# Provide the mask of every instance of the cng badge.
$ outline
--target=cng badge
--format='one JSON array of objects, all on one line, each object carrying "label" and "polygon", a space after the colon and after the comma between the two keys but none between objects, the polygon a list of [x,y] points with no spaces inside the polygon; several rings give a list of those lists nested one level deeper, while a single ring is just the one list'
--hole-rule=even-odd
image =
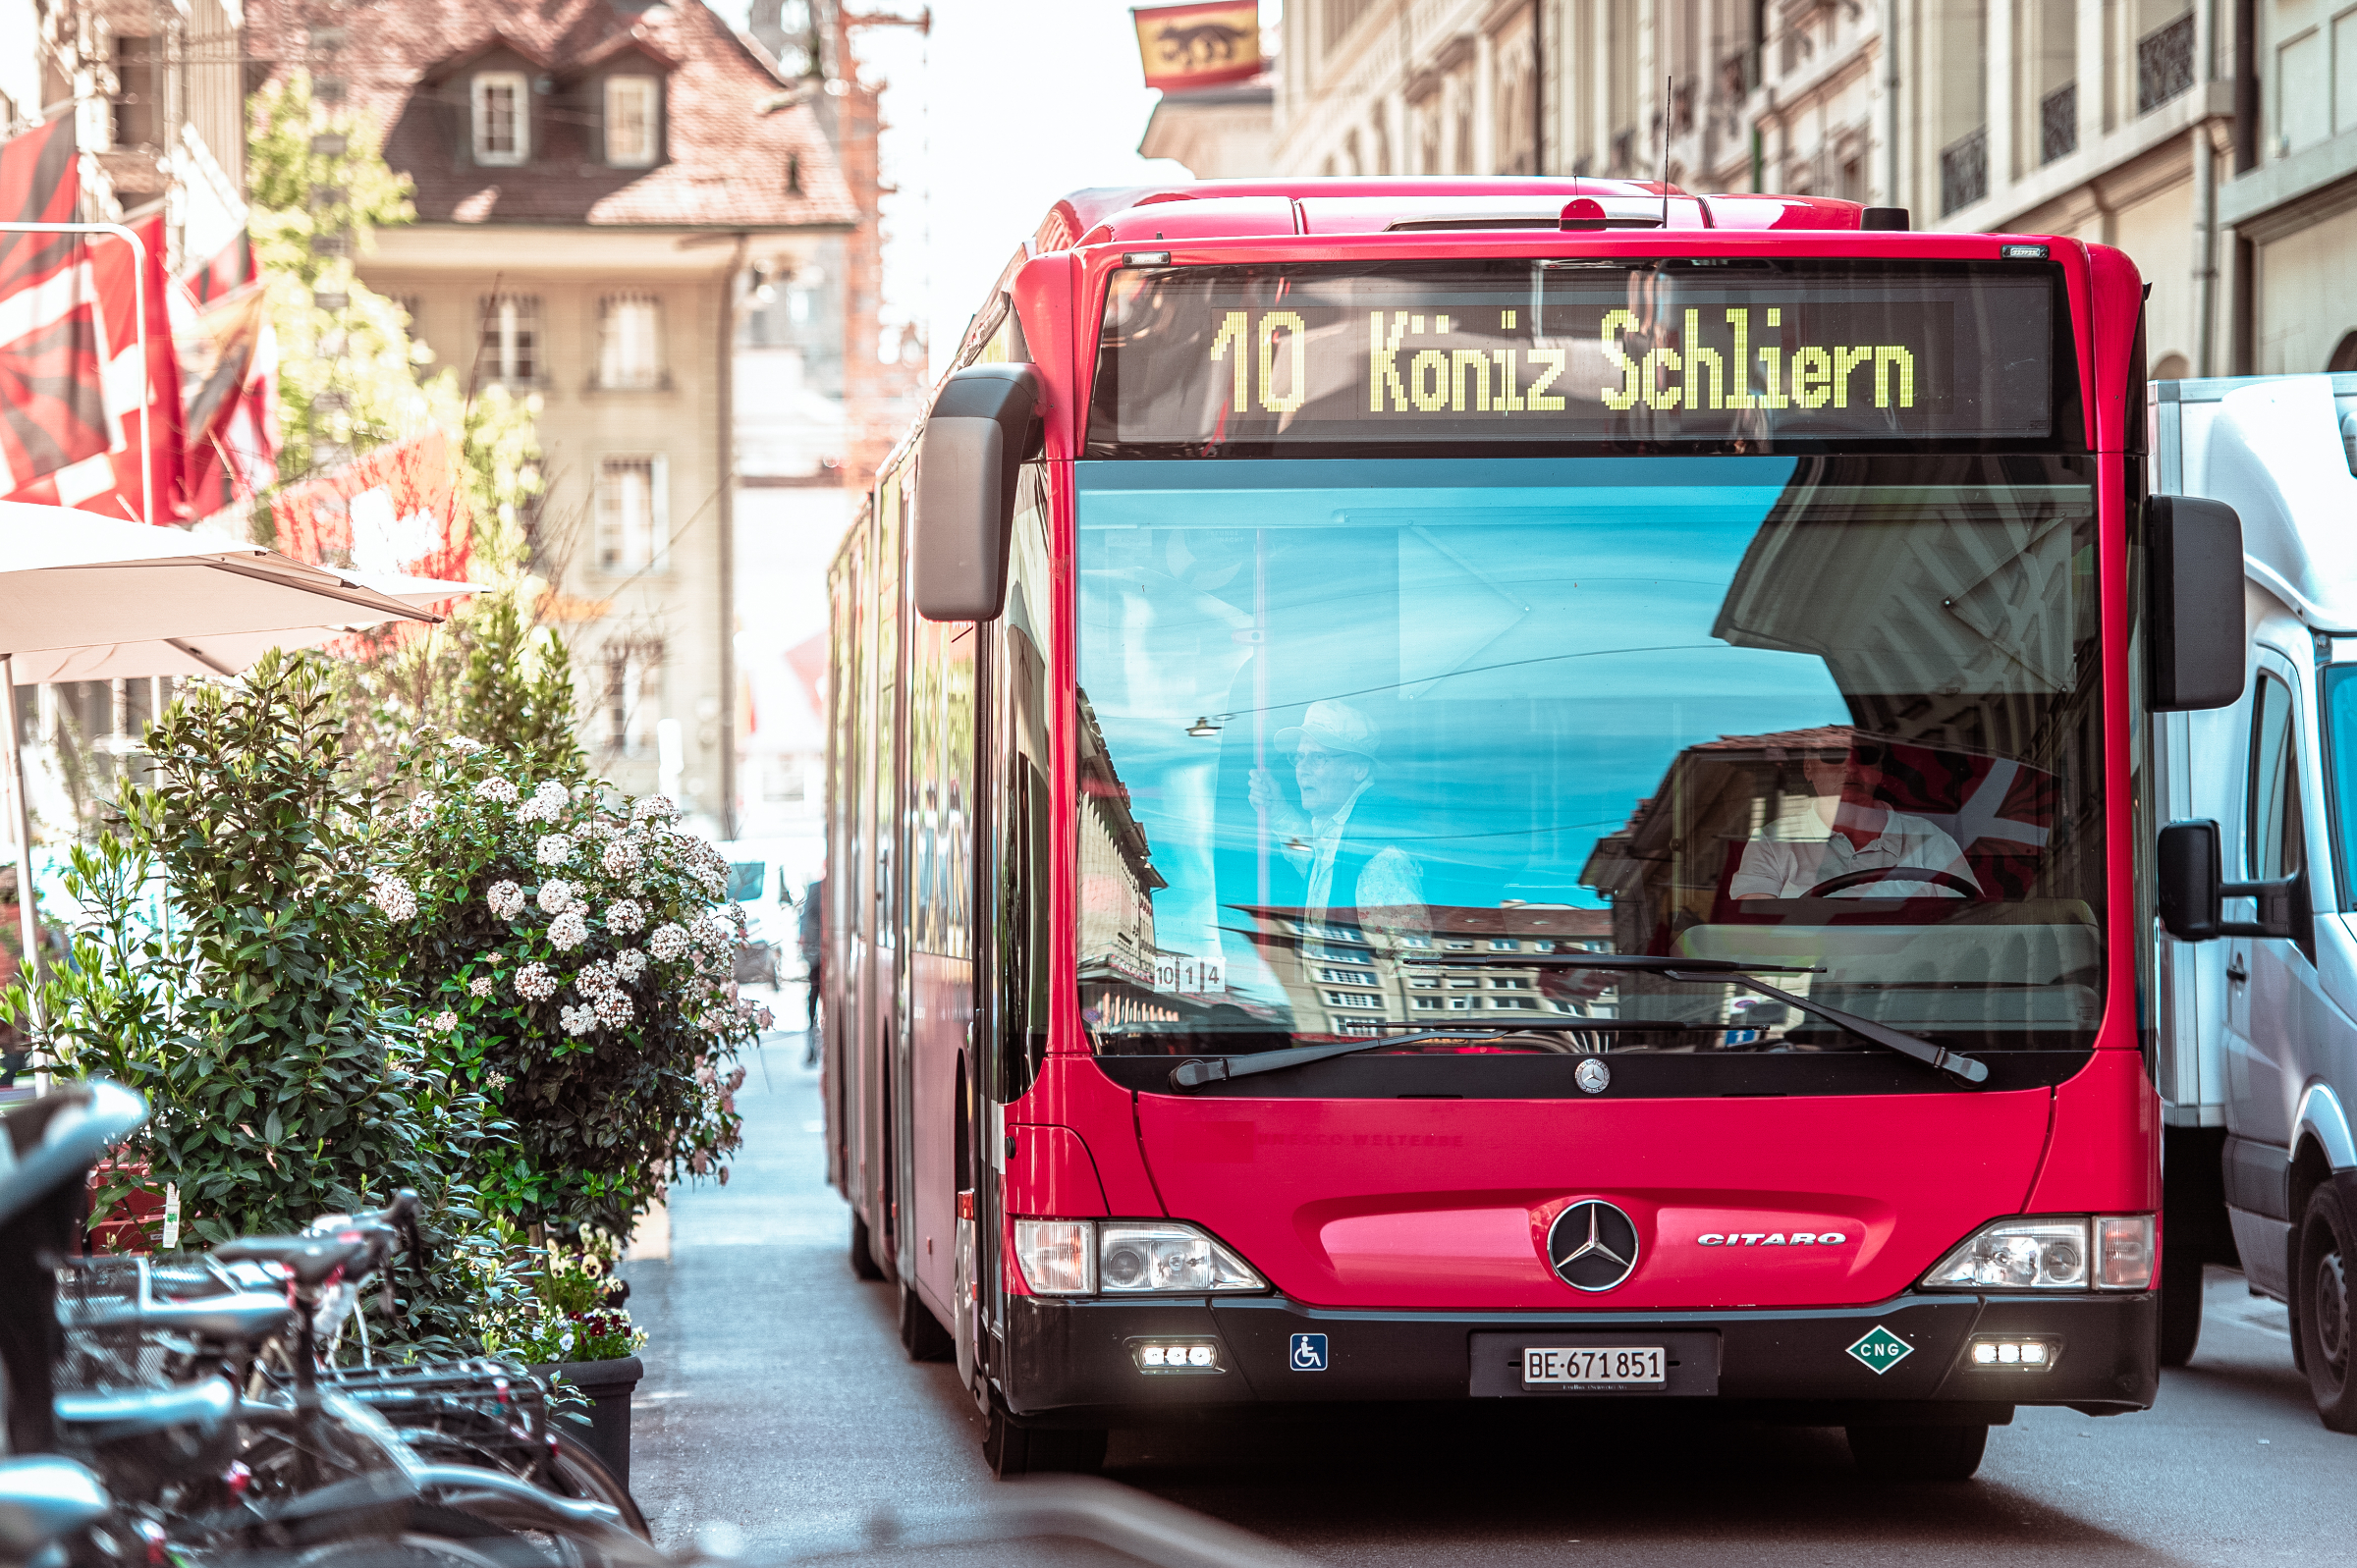
[{"label": "cng badge", "polygon": [[1291,1370],[1298,1372],[1322,1372],[1328,1369],[1328,1336],[1323,1333],[1294,1333],[1289,1338],[1289,1363]]},{"label": "cng badge", "polygon": [[1878,1376],[1886,1373],[1912,1353],[1914,1348],[1882,1325],[1879,1325],[1847,1348],[1847,1353]]}]

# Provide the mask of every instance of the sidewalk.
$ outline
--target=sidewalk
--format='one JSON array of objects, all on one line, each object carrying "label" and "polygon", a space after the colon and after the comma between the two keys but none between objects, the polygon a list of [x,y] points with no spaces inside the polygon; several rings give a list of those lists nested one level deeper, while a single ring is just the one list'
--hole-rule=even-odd
[{"label": "sidewalk", "polygon": [[[716,1520],[738,1525],[755,1561],[854,1526],[879,1505],[950,1507],[992,1487],[979,1451],[979,1423],[948,1366],[910,1364],[898,1342],[890,1287],[854,1281],[847,1262],[850,1212],[825,1182],[818,1072],[801,1066],[803,1037],[781,1029],[745,1057],[746,1081],[737,1097],[746,1136],[726,1187],[708,1181],[671,1195],[672,1259],[626,1264],[633,1319],[651,1333],[633,1411],[631,1487],[662,1547],[675,1550],[692,1543],[698,1528]],[[799,1022],[799,1005],[780,999],[781,1022]]]}]

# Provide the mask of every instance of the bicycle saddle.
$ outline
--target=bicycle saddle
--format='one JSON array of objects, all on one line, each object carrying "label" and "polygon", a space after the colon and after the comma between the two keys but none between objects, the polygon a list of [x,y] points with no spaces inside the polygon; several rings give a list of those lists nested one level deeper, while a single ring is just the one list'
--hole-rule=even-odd
[{"label": "bicycle saddle", "polygon": [[369,1257],[376,1245],[371,1237],[346,1241],[316,1236],[245,1237],[215,1248],[211,1256],[225,1263],[253,1262],[276,1264],[286,1268],[302,1286],[313,1289],[341,1271]]},{"label": "bicycle saddle", "polygon": [[209,1378],[197,1383],[164,1389],[67,1393],[54,1396],[53,1409],[61,1431],[79,1443],[98,1443],[191,1426],[209,1433],[229,1418],[237,1404],[236,1392],[225,1379]]},{"label": "bicycle saddle", "polygon": [[0,1462],[0,1555],[15,1561],[25,1561],[67,1533],[106,1514],[111,1500],[94,1473],[72,1460],[51,1456],[33,1456]]}]

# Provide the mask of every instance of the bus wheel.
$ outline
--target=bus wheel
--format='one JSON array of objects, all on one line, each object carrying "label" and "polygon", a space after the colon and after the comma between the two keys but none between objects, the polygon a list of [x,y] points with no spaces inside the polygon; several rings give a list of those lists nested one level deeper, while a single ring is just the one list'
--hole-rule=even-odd
[{"label": "bus wheel", "polygon": [[1109,1435],[1104,1429],[1052,1429],[1017,1426],[996,1397],[992,1399],[982,1442],[985,1460],[995,1477],[1007,1479],[1032,1474],[1061,1473],[1093,1474],[1102,1468]]},{"label": "bus wheel", "polygon": [[2334,1187],[2330,1182],[2319,1186],[2311,1196],[2300,1232],[2293,1287],[2296,1307],[2295,1327],[2317,1410],[2324,1425],[2336,1432],[2357,1433],[2357,1358],[2352,1355],[2352,1311],[2350,1293],[2351,1227]]},{"label": "bus wheel", "polygon": [[1877,1480],[1927,1482],[1958,1482],[1972,1479],[1983,1459],[1989,1429],[1986,1425],[1898,1425],[1850,1426],[1845,1433],[1855,1462],[1862,1473]]},{"label": "bus wheel", "polygon": [[2170,1368],[2185,1367],[2195,1351],[2201,1329],[2203,1306],[2203,1267],[2199,1254],[2186,1247],[2164,1252],[2160,1297],[2159,1365]]},{"label": "bus wheel", "polygon": [[910,1286],[904,1280],[899,1290],[900,1314],[899,1325],[901,1341],[911,1360],[918,1362],[936,1362],[948,1360],[954,1356],[956,1347],[952,1337]]},{"label": "bus wheel", "polygon": [[851,1271],[855,1278],[865,1281],[881,1281],[884,1277],[883,1271],[874,1258],[870,1245],[870,1229],[863,1217],[854,1209],[852,1213],[849,1259]]}]

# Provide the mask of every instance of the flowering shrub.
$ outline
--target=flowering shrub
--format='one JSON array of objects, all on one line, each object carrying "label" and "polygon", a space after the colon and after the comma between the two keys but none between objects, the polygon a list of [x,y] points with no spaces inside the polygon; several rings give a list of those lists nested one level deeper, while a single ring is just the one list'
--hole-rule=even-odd
[{"label": "flowering shrub", "polygon": [[577,1248],[549,1242],[526,1291],[480,1292],[486,1308],[477,1322],[489,1354],[510,1356],[534,1364],[617,1359],[630,1355],[647,1342],[646,1330],[633,1327],[627,1310],[609,1301],[613,1264],[621,1248],[612,1235],[589,1230],[580,1236]]},{"label": "flowering shrub", "polygon": [[591,786],[522,777],[522,764],[482,748],[429,737],[407,771],[419,788],[408,811],[383,815],[375,892],[437,1055],[457,1077],[483,1092],[518,1128],[515,1144],[492,1152],[480,1176],[485,1203],[523,1221],[568,1231],[583,1224],[620,1234],[677,1178],[718,1174],[740,1139],[733,1094],[744,1075],[734,1059],[759,1024],[731,982],[742,911],[720,906],[728,869],[716,847],[676,828],[671,803],[654,797],[623,810]]}]

